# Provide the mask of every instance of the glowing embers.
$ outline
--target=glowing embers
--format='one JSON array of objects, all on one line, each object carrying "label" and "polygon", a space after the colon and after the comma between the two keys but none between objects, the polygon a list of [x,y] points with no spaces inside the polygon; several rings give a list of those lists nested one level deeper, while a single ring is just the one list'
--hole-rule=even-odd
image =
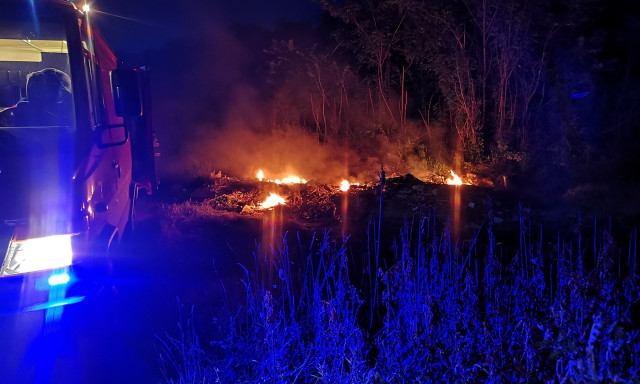
[{"label": "glowing embers", "polygon": [[277,184],[306,184],[307,180],[306,179],[302,179],[297,176],[291,175],[281,180],[275,180],[273,181]]},{"label": "glowing embers", "polygon": [[[290,175],[286,177],[281,179],[267,179],[266,181],[271,183],[280,184],[306,184],[307,180],[298,176],[294,175]],[[265,176],[264,172],[260,169],[257,173],[256,178],[257,176],[258,180],[262,182],[265,178]]]},{"label": "glowing embers", "polygon": [[349,191],[350,187],[353,186],[358,186],[361,184],[357,183],[350,183],[348,180],[344,179],[341,182],[339,187],[341,191],[345,192]]},{"label": "glowing embers", "polygon": [[[285,205],[286,201],[284,197],[272,192],[263,202],[257,204],[258,209],[269,209],[275,207],[279,205]],[[268,179],[266,181],[271,183],[280,184],[303,184],[307,182],[307,181],[296,176],[291,175],[281,180],[279,179],[274,180]],[[256,175],[257,179],[261,182],[265,180],[265,176],[264,172],[261,168]]]},{"label": "glowing embers", "polygon": [[266,199],[264,202],[258,204],[259,209],[267,209],[272,208],[279,205],[284,205],[286,204],[286,200],[281,196],[275,193],[270,193],[270,194]]},{"label": "glowing embers", "polygon": [[463,183],[462,179],[456,174],[452,171],[454,170],[450,170],[451,175],[452,177],[446,179],[446,184],[451,185],[457,185],[455,186],[464,185],[470,185],[467,183]]}]

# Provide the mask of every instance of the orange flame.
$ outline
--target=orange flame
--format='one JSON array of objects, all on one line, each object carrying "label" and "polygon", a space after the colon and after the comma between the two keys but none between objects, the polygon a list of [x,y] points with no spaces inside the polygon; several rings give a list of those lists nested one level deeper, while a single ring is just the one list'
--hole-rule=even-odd
[{"label": "orange flame", "polygon": [[274,182],[277,184],[306,184],[307,180],[294,175],[291,175],[281,180],[275,180]]},{"label": "orange flame", "polygon": [[452,178],[447,178],[446,180],[446,184],[451,185],[462,185],[463,183],[460,177],[453,172],[453,170],[450,170],[450,172],[452,176]]},{"label": "orange flame", "polygon": [[[290,175],[282,179],[275,179],[277,180],[268,179],[265,181],[277,184],[306,184],[307,180],[299,177],[295,175]],[[265,175],[263,171],[260,169],[257,173],[256,177],[259,181],[263,181],[265,179]]]},{"label": "orange flame", "polygon": [[286,200],[282,197],[278,195],[275,193],[271,193],[269,197],[263,202],[258,204],[261,210],[262,209],[267,209],[272,208],[278,205],[284,205],[286,204]]},{"label": "orange flame", "polygon": [[346,180],[342,180],[340,184],[340,190],[344,192],[348,191],[350,189],[350,185],[349,181],[345,179]]}]

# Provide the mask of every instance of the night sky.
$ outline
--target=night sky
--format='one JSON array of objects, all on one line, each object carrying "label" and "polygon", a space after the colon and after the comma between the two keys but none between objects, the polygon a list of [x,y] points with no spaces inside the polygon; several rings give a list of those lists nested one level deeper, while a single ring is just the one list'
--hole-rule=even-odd
[{"label": "night sky", "polygon": [[195,36],[211,29],[227,27],[236,24],[249,24],[271,30],[278,22],[297,22],[315,24],[320,20],[321,7],[310,0],[274,0],[270,1],[258,0],[228,1],[224,0],[202,1],[193,0],[169,2],[160,2],[152,0],[131,1],[127,0],[113,0],[94,3],[94,8],[107,13],[98,14],[94,17],[113,48],[116,52],[125,54],[143,50],[148,47],[159,47],[171,40],[186,36]]}]

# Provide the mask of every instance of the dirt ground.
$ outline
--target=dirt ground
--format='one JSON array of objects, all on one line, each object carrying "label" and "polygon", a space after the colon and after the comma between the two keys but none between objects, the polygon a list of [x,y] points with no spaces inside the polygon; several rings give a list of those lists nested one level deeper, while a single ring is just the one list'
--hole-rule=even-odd
[{"label": "dirt ground", "polygon": [[370,222],[381,220],[383,232],[395,237],[406,221],[411,222],[422,216],[436,215],[438,224],[443,227],[449,225],[460,241],[468,240],[492,218],[496,233],[508,236],[519,231],[521,223],[554,237],[559,234],[570,237],[596,225],[610,225],[611,231],[626,239],[640,221],[640,185],[586,184],[562,190],[535,188],[528,185],[485,187],[466,185],[456,187],[442,184],[426,183],[410,175],[387,178],[380,207],[380,184],[376,183],[353,187],[347,192],[342,192],[337,187],[310,183],[304,185],[280,186],[249,180],[222,177],[216,178],[200,178],[187,181],[167,181],[162,188],[160,198],[167,213],[165,224],[178,225],[190,223],[199,228],[198,220],[219,221],[223,226],[259,224],[271,211],[259,210],[256,204],[270,192],[276,192],[286,197],[287,205],[276,209],[286,228],[320,232],[328,229],[337,234],[344,233],[360,239]]}]

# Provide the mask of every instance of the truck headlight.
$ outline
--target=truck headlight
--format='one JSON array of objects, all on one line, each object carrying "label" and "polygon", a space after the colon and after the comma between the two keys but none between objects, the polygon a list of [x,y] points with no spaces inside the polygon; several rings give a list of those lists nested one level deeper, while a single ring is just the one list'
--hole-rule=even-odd
[{"label": "truck headlight", "polygon": [[43,270],[54,269],[69,266],[72,262],[72,257],[71,234],[66,234],[20,240],[12,239],[10,243],[0,271],[0,276],[14,275]]}]

